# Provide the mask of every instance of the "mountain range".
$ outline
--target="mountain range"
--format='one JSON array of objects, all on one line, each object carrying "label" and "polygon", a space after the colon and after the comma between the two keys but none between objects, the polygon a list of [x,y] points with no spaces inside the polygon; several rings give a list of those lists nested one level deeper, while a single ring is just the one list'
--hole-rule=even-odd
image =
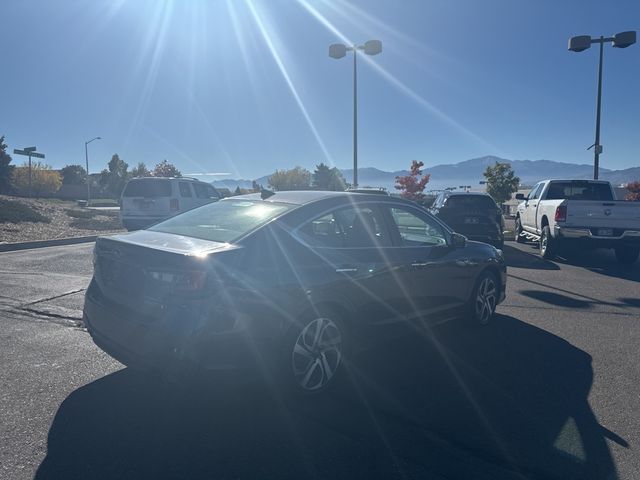
[{"label": "mountain range", "polygon": [[[589,164],[578,164],[559,162],[547,160],[510,160],[492,156],[485,156],[464,161],[454,164],[446,164],[424,167],[423,172],[431,175],[427,190],[439,190],[449,187],[458,187],[462,185],[469,185],[474,189],[481,188],[478,183],[484,179],[483,173],[487,166],[493,165],[497,162],[510,164],[523,185],[531,185],[543,179],[554,178],[589,179],[593,174],[593,166]],[[390,191],[394,191],[395,177],[409,174],[408,170],[385,171],[372,167],[358,168],[359,186],[385,187]],[[634,167],[622,170],[613,170],[600,168],[600,179],[609,181],[616,186],[640,179],[640,167]],[[234,189],[238,186],[242,188],[251,188],[252,180],[238,179],[228,179],[211,182],[215,187]],[[344,169],[340,171],[348,181],[352,179],[353,169]],[[267,187],[269,175],[254,179],[257,183]]]}]

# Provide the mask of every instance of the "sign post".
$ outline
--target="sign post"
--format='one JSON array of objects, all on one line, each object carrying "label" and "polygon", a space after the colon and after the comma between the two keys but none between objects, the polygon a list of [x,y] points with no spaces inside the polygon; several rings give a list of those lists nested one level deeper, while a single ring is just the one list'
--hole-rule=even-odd
[{"label": "sign post", "polygon": [[29,180],[28,195],[31,199],[32,183],[32,168],[31,159],[32,157],[36,158],[40,158],[44,159],[45,155],[41,153],[35,151],[37,147],[27,147],[21,150],[19,149],[14,149],[13,154],[28,156]]}]

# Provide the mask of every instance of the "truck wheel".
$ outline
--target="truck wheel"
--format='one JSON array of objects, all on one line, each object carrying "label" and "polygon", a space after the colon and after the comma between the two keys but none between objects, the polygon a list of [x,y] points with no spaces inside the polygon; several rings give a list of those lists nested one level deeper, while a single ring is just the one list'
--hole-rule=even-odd
[{"label": "truck wheel", "polygon": [[541,233],[539,243],[540,254],[542,258],[549,260],[555,258],[557,246],[556,244],[556,240],[552,237],[549,226],[544,226]]},{"label": "truck wheel", "polygon": [[524,243],[526,242],[526,238],[522,235],[523,229],[521,223],[520,217],[518,215],[515,220],[515,239],[517,243]]},{"label": "truck wheel", "polygon": [[623,246],[619,246],[615,248],[615,254],[617,259],[619,263],[626,264],[633,264],[638,258],[640,254],[640,249],[636,247]]}]

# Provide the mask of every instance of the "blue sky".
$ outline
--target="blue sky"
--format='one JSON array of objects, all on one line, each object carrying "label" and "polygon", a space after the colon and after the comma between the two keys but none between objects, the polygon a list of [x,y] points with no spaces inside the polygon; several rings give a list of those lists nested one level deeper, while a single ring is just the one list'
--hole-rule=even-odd
[{"label": "blue sky", "polygon": [[[99,171],[116,152],[133,167],[140,160],[151,166],[165,158],[186,173],[227,173],[234,178],[254,178],[298,164],[310,169],[322,162],[349,169],[352,161],[352,65],[349,57],[338,61],[328,57],[328,44],[345,40],[361,43],[374,37],[383,41],[383,53],[359,62],[359,164],[387,170],[406,169],[413,158],[432,166],[491,154],[513,159],[544,159],[591,164],[595,113],[597,48],[578,54],[566,51],[567,37],[580,34],[603,35],[640,28],[640,2],[633,0],[610,2],[585,0],[365,0],[361,1],[319,0],[3,0],[1,17],[0,134],[5,134],[10,149],[36,145],[54,167],[84,162],[84,141],[100,135],[104,139],[90,144],[91,171]],[[640,44],[624,49],[605,48],[601,167],[617,169],[640,165]]]}]

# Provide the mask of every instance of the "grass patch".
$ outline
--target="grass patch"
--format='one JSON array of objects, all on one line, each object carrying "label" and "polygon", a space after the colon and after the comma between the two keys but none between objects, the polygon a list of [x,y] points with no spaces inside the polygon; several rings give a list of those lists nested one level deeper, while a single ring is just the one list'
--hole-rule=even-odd
[{"label": "grass patch", "polygon": [[50,219],[40,213],[30,205],[17,201],[2,199],[0,199],[0,223],[5,222],[13,223],[28,222],[35,222],[50,223]]}]

